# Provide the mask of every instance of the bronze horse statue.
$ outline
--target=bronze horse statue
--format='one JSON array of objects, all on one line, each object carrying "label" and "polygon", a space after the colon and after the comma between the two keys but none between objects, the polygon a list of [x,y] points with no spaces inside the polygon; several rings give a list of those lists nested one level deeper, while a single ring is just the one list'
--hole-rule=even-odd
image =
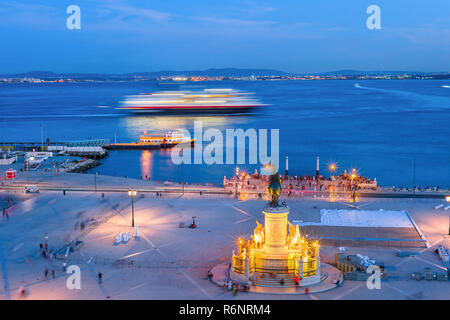
[{"label": "bronze horse statue", "polygon": [[278,205],[278,200],[281,193],[282,188],[281,187],[281,178],[279,173],[278,172],[269,176],[269,184],[268,189],[272,199],[270,203],[271,207],[277,207]]}]

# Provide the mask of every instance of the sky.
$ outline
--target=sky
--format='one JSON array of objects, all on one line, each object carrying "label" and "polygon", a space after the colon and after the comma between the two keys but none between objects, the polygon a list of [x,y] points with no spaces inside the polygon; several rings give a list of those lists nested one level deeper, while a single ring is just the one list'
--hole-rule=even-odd
[{"label": "sky", "polygon": [[[210,68],[266,68],[298,73],[322,72],[346,69],[361,70],[395,70],[435,72],[450,71],[450,0],[282,0],[123,0],[55,0],[39,1],[0,0],[0,74],[43,70],[57,72],[126,73],[141,71],[180,70],[202,70]],[[81,10],[81,29],[69,30],[65,24],[69,15],[65,12],[69,5],[78,5]],[[381,14],[381,29],[369,30],[366,25],[368,5],[379,5]]]}]

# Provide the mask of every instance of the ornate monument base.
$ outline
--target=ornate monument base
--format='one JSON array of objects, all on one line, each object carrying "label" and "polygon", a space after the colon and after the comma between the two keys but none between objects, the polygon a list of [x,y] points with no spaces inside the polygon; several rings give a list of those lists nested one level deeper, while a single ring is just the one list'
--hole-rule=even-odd
[{"label": "ornate monument base", "polygon": [[238,283],[256,286],[275,287],[282,287],[286,288],[312,285],[321,282],[319,248],[319,241],[302,236],[298,226],[294,227],[288,220],[289,208],[285,206],[267,206],[263,211],[265,218],[265,223],[264,227],[257,222],[257,226],[251,239],[245,242],[242,238],[237,240],[237,251],[233,250],[232,265],[230,272],[231,280]]},{"label": "ornate monument base", "polygon": [[323,266],[326,270],[322,278],[319,251],[319,243],[317,239],[313,239],[300,233],[299,225],[295,226],[288,222],[289,206],[278,204],[278,199],[281,192],[281,179],[277,172],[269,176],[269,185],[268,190],[272,198],[271,202],[264,208],[265,226],[256,221],[257,226],[250,240],[238,238],[236,243],[237,249],[233,251],[231,265],[219,265],[209,271],[210,279],[220,285],[230,286],[231,282],[244,285],[245,290],[261,293],[297,293],[320,292],[333,288],[343,281],[342,275],[339,270],[327,264]]}]

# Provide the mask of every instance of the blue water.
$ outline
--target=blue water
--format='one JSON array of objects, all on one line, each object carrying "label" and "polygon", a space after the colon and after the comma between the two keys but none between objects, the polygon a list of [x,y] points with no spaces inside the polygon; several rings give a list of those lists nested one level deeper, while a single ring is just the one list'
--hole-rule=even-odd
[{"label": "blue water", "polygon": [[[195,83],[191,88],[233,88],[254,93],[263,103],[270,104],[258,114],[243,116],[137,116],[125,114],[115,109],[124,95],[165,89],[156,82],[132,82],[76,84],[0,84],[0,141],[40,141],[40,126],[43,125],[44,139],[48,138],[52,141],[109,138],[113,142],[115,133],[121,142],[135,141],[144,130],[153,130],[183,128],[192,129],[194,120],[203,120],[203,127],[214,127],[223,131],[228,128],[280,128],[280,164],[283,172],[285,155],[289,155],[289,170],[291,174],[315,174],[316,155],[321,157],[321,172],[326,173],[327,162],[336,161],[342,171],[356,166],[362,175],[377,179],[383,185],[413,186],[413,162],[416,161],[416,183],[420,186],[450,186],[450,89],[440,86],[450,85],[450,81],[424,80],[377,80],[377,81],[227,81]],[[173,179],[178,182],[183,174],[186,181],[220,183],[224,175],[230,176],[234,171],[234,165],[191,165],[177,166],[172,163],[168,151],[131,151],[113,151],[95,171],[105,174],[139,178],[146,175],[155,180]],[[256,166],[240,165],[242,169],[253,172]]]}]

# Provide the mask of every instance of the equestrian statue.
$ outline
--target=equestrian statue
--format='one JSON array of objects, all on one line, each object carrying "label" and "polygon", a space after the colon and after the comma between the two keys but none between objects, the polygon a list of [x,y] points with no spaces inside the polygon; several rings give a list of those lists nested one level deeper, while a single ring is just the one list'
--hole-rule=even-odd
[{"label": "equestrian statue", "polygon": [[271,196],[271,200],[270,204],[273,208],[278,206],[278,200],[281,193],[281,179],[280,174],[277,172],[269,176],[269,184],[268,189]]}]

